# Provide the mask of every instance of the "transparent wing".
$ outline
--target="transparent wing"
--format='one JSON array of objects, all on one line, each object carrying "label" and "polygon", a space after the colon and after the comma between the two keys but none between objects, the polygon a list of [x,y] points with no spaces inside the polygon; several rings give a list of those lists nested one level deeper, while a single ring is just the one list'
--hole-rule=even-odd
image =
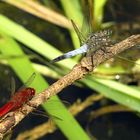
[{"label": "transparent wing", "polygon": [[19,92],[21,89],[25,89],[24,88],[29,86],[33,81],[35,79],[36,73],[33,73],[27,80],[23,85],[23,86],[18,89]]},{"label": "transparent wing", "polygon": [[10,86],[11,92],[11,97],[14,95],[16,86],[15,85],[15,80],[12,76],[11,81],[11,88]]},{"label": "transparent wing", "polygon": [[110,37],[110,36],[112,33],[112,31],[110,30],[102,30],[104,31],[100,31],[93,34],[94,33],[90,34],[90,36],[88,38],[86,43],[87,43],[89,47],[86,55],[88,56],[92,55],[95,51],[101,48],[108,47],[112,45],[112,41]]},{"label": "transparent wing", "polygon": [[80,31],[72,19],[71,22],[76,33],[80,42],[80,46],[81,46],[85,43],[86,39]]},{"label": "transparent wing", "polygon": [[83,14],[84,14],[84,18],[82,26],[81,31],[83,34],[83,35],[87,37],[92,31],[93,33],[93,25],[92,27],[93,19],[93,1],[89,0],[84,0],[82,4]]},{"label": "transparent wing", "polygon": [[50,115],[49,113],[41,111],[42,110],[36,110],[38,109],[34,110],[33,112],[30,112],[35,115],[41,116],[47,118],[54,118],[59,120],[63,120],[61,118],[53,115]]},{"label": "transparent wing", "polygon": [[24,84],[26,87],[30,85],[33,81],[35,79],[36,73],[34,72],[27,80]]},{"label": "transparent wing", "polygon": [[[140,70],[140,48],[137,46],[135,46],[131,48],[127,50],[126,50],[120,54],[118,55],[116,55],[117,62],[122,64],[125,68],[127,68],[131,69],[133,66],[133,71],[138,72],[140,72],[139,68]],[[122,59],[120,60],[117,59]]]},{"label": "transparent wing", "polygon": [[[65,109],[65,108],[61,107],[63,106],[60,107],[61,101],[67,109],[68,108],[70,108],[71,104],[67,101],[63,100],[59,101],[55,99],[52,99],[47,101],[48,105],[48,109],[54,111],[52,110],[56,111],[54,110],[60,110],[61,111]],[[53,114],[49,114],[47,111],[47,113],[41,110],[36,109],[33,113],[33,114],[43,116],[49,118],[47,117],[51,118],[49,117],[55,118],[61,120],[62,120],[60,117]]]},{"label": "transparent wing", "polygon": [[87,46],[84,45],[86,41],[86,39],[83,35],[79,30],[77,26],[76,25],[73,20],[71,20],[72,24],[77,35],[80,42],[80,45],[81,47],[75,50],[71,51],[68,52],[62,55],[55,58],[50,62],[53,63],[54,63],[64,59],[72,57],[79,54],[85,53],[87,50]]}]

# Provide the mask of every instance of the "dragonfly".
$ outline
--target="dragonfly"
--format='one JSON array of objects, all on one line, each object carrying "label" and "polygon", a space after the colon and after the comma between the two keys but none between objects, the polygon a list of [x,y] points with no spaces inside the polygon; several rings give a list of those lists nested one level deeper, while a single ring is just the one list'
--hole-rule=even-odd
[{"label": "dragonfly", "polygon": [[70,51],[62,55],[55,58],[50,62],[53,63],[63,60],[64,59],[65,59],[75,56],[79,54],[86,54],[86,56],[90,56],[96,51],[99,49],[103,48],[104,47],[110,46],[112,43],[112,41],[110,37],[112,33],[112,31],[110,30],[102,30],[95,33],[93,33],[93,32],[88,35],[87,38],[82,34],[77,26],[72,19],[71,22],[76,33],[80,42],[80,48]]},{"label": "dragonfly", "polygon": [[[20,108],[21,107],[30,100],[32,99],[35,94],[35,89],[30,87],[26,87],[24,86],[22,87],[16,92],[14,94],[10,100],[11,101],[9,101],[4,105],[0,108],[0,117],[4,116],[5,115],[11,111],[14,111]],[[35,77],[35,73],[34,72],[24,85],[26,85],[26,86],[30,83],[32,82]],[[12,88],[15,89],[15,83],[12,79],[12,84],[13,84]]]},{"label": "dragonfly", "polygon": [[[59,61],[75,56],[79,54],[86,54],[86,57],[90,56],[94,53],[99,49],[107,47],[110,47],[116,42],[111,39],[112,32],[113,31],[108,29],[106,30],[102,30],[95,33],[92,32],[87,35],[87,37],[85,37],[74,22],[72,19],[71,22],[76,33],[80,42],[80,48],[70,51],[62,55],[57,57],[52,60],[51,59],[51,63],[59,62]],[[135,62],[135,58],[136,60],[138,58],[131,53],[135,51],[133,49],[129,49],[131,50],[128,56],[127,50],[125,51],[126,55],[126,57],[123,53],[123,56],[119,55],[116,56],[116,58],[126,61],[132,64],[137,64],[135,65],[140,66],[140,64]],[[140,48],[139,46],[135,46],[135,48],[133,47],[134,49],[138,49],[137,52],[140,50],[139,48]],[[130,56],[129,55],[133,56],[134,58],[130,58]]]},{"label": "dragonfly", "polygon": [[[16,92],[15,91],[15,81],[12,77],[12,83],[11,81],[12,85],[11,87],[12,92],[12,96],[10,100],[4,105],[0,108],[0,118],[12,111],[15,111],[20,108],[26,103],[33,98],[36,92],[36,90],[34,88],[30,87],[28,87],[32,82],[35,78],[36,74],[34,73],[33,73],[20,89]],[[59,109],[63,109],[64,108],[60,108],[60,101],[57,99],[58,100],[52,99],[46,103],[50,104],[48,106],[48,108],[56,110],[57,109],[58,111],[58,107],[59,105]],[[45,115],[47,114],[39,110],[36,110],[36,112],[32,112],[32,114],[34,114],[46,117],[51,116],[52,118],[56,118],[57,119],[62,120],[61,118],[56,116],[52,114]],[[70,103],[64,100],[62,101],[65,105],[70,106]],[[54,105],[51,103],[55,103]]]}]

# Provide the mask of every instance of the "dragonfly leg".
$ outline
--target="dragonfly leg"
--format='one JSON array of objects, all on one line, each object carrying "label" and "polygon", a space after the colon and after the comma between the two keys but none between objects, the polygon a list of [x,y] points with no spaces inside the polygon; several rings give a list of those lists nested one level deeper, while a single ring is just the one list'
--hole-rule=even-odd
[{"label": "dragonfly leg", "polygon": [[29,102],[28,102],[26,104],[31,107],[35,109],[38,107],[34,104]]},{"label": "dragonfly leg", "polygon": [[[25,109],[23,109],[22,105],[21,107],[15,110],[16,112],[18,110],[20,112],[24,115],[26,116],[27,114],[27,110]],[[33,108],[34,111],[37,107],[34,105],[28,102],[26,104],[31,107]]]},{"label": "dragonfly leg", "polygon": [[[113,55],[111,51],[108,51],[107,47],[105,46],[104,46],[100,49],[106,54],[105,56],[106,60],[108,57],[108,55]],[[110,47],[111,47],[111,46],[110,45]]]},{"label": "dragonfly leg", "polygon": [[92,55],[90,58],[91,60],[92,67],[91,72],[93,71],[94,64]]},{"label": "dragonfly leg", "polygon": [[[92,54],[90,49],[88,49],[85,56],[86,57],[88,58],[88,65],[91,67],[88,68],[89,72],[92,72],[93,71],[94,63]],[[95,51],[94,52],[95,54]]]},{"label": "dragonfly leg", "polygon": [[18,109],[20,113],[21,112],[25,117],[27,115],[27,111],[22,108],[24,107],[22,107]]}]

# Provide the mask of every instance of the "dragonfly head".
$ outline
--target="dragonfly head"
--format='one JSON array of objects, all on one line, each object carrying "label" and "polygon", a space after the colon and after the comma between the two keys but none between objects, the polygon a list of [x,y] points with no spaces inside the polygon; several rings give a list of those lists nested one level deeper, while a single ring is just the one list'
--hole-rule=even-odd
[{"label": "dragonfly head", "polygon": [[26,88],[27,91],[30,96],[33,97],[35,94],[35,90],[36,89],[30,87]]}]

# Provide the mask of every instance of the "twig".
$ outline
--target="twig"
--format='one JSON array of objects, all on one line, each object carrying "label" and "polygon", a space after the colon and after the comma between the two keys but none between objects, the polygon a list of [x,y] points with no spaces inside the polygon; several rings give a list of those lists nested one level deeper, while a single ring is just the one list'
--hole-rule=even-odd
[{"label": "twig", "polygon": [[117,105],[119,104],[115,105],[109,105],[93,111],[90,113],[90,117],[88,121],[87,128],[86,129],[88,133],[91,137],[94,137],[90,130],[90,127],[92,123],[92,120],[93,122],[96,118],[101,116],[104,115],[111,113],[124,112],[133,112],[133,110],[129,108],[122,105]]},{"label": "twig", "polygon": [[92,112],[91,111],[90,117],[91,115],[90,120],[91,123],[91,120],[96,119],[96,118],[106,114],[112,113],[123,112],[133,112],[133,110],[129,108],[122,105],[109,105],[104,107],[103,107],[99,109],[95,110]]},{"label": "twig", "polygon": [[[34,107],[37,107],[48,100],[51,96],[55,95],[65,88],[66,87],[70,85],[77,80],[82,78],[97,67],[98,65],[102,63],[106,60],[109,59],[115,55],[138,44],[140,44],[140,35],[133,35],[111,47],[107,47],[105,51],[102,48],[98,50],[94,53],[92,57],[93,61],[91,61],[91,57],[87,57],[83,58],[79,64],[75,65],[71,71],[66,75],[59,80],[53,84],[48,88],[39,94],[37,95],[30,101],[22,107],[22,110],[19,109],[19,110],[12,112],[3,117],[0,123],[0,138],[2,139],[5,134],[15,126],[28,114],[34,110]],[[11,121],[12,119],[12,123]]]},{"label": "twig", "polygon": [[[18,135],[19,136],[15,139],[17,140],[26,139],[28,138],[28,140],[34,140],[38,139],[43,136],[54,132],[57,128],[55,124],[52,120],[53,119],[49,119],[48,121],[40,125],[39,125],[31,130],[28,130]],[[74,103],[69,109],[69,110],[71,113],[71,114],[75,116],[86,108],[89,107],[89,106],[94,104],[94,102],[96,102],[104,98],[104,96],[100,94],[101,95],[92,95],[90,96],[82,102],[80,100],[76,100],[78,101]]]}]

